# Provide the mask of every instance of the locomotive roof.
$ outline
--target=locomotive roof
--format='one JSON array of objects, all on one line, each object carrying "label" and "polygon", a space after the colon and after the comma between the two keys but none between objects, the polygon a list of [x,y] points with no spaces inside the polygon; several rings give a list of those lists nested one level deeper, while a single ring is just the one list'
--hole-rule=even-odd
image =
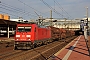
[{"label": "locomotive roof", "polygon": [[47,28],[47,26],[39,25],[35,23],[32,22],[28,23],[24,23],[18,22],[18,24],[36,24],[38,27],[43,28]]},{"label": "locomotive roof", "polygon": [[16,22],[19,24],[35,24],[37,23],[31,22]]},{"label": "locomotive roof", "polygon": [[47,28],[47,26],[42,26],[38,25],[38,27],[43,28]]}]

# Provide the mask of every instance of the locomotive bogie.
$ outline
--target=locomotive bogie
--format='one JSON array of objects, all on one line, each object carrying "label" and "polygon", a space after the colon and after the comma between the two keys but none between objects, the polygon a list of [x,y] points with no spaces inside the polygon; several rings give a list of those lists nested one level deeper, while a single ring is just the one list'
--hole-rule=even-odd
[{"label": "locomotive bogie", "polygon": [[30,49],[34,47],[32,46],[34,46],[32,42],[21,42],[17,41],[19,42],[15,42],[15,46],[14,46],[16,51],[16,49]]}]

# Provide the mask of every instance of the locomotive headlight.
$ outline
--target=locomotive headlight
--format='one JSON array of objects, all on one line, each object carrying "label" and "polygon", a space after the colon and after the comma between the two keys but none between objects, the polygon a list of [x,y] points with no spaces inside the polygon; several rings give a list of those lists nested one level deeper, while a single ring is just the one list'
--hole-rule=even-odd
[{"label": "locomotive headlight", "polygon": [[31,37],[31,35],[26,35],[26,37]]},{"label": "locomotive headlight", "polygon": [[30,40],[29,38],[28,40]]},{"label": "locomotive headlight", "polygon": [[16,37],[20,37],[20,35],[16,35]]}]

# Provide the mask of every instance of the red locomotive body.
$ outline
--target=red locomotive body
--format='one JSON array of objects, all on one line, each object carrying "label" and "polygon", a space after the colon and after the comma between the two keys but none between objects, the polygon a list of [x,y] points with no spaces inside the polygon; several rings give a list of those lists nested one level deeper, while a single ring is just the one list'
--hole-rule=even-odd
[{"label": "red locomotive body", "polygon": [[15,49],[30,49],[34,47],[36,45],[43,44],[41,43],[45,42],[45,40],[50,40],[51,36],[51,32],[50,28],[46,27],[40,27],[36,24],[17,24],[16,32],[15,39],[15,47],[14,45]]}]

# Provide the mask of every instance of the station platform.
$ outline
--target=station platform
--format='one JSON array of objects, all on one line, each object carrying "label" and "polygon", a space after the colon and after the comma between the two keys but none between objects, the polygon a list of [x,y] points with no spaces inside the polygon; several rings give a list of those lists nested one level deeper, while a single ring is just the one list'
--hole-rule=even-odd
[{"label": "station platform", "polygon": [[70,43],[62,49],[55,54],[54,53],[55,57],[55,58],[51,60],[90,60],[90,57],[88,49],[86,44],[86,40],[85,40],[83,35],[81,35],[76,38]]}]

